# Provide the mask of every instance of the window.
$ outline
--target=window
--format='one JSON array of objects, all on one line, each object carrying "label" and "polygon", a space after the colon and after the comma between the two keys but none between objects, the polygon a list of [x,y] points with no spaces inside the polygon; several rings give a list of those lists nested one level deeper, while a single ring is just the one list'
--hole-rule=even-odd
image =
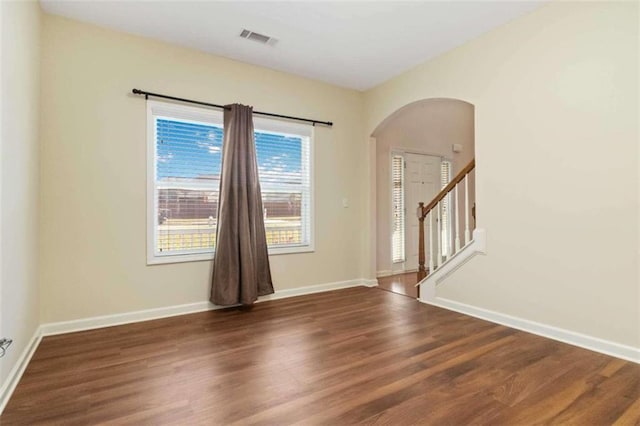
[{"label": "window", "polygon": [[[148,225],[147,260],[149,264],[212,259],[216,244],[217,216],[223,136],[222,112],[158,102],[148,101]],[[312,126],[260,118],[254,120],[256,148],[264,211],[266,234],[270,254],[296,253],[313,250],[311,160]]]},{"label": "window", "polygon": [[[451,211],[451,192],[443,198],[441,205],[441,225],[442,239],[441,237],[442,245],[442,256],[449,257],[452,253],[452,234]],[[452,163],[446,159],[441,162],[441,188],[444,188],[451,180]]]},{"label": "window", "polygon": [[405,217],[404,194],[404,158],[400,155],[393,155],[392,158],[392,222],[392,263],[399,263],[405,261]]}]

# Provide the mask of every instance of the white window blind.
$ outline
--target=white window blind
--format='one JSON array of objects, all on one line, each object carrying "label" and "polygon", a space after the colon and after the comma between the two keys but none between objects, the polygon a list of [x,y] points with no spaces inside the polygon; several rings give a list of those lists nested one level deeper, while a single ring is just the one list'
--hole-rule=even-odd
[{"label": "white window blind", "polygon": [[[441,210],[442,254],[443,256],[447,256],[450,254],[452,246],[451,242],[452,240],[451,217],[451,192],[442,200],[441,206]],[[443,188],[451,182],[452,163],[446,160],[441,162],[441,188]]]},{"label": "white window blind", "polygon": [[297,251],[301,248],[312,246],[312,215],[311,176],[311,126],[279,122],[272,120],[254,118],[256,148],[265,219],[266,236],[270,249],[281,249],[281,251]]},{"label": "white window blind", "polygon": [[394,263],[405,262],[405,220],[404,185],[404,160],[402,156],[394,155],[392,158],[392,213],[393,217],[392,242],[392,260]]},{"label": "white window blind", "polygon": [[[149,214],[148,263],[155,263],[210,259],[215,249],[223,135],[222,116],[219,112],[149,101],[150,164],[149,181]],[[254,119],[256,149],[264,212],[266,234],[270,254],[312,250],[311,127],[265,119]]]}]

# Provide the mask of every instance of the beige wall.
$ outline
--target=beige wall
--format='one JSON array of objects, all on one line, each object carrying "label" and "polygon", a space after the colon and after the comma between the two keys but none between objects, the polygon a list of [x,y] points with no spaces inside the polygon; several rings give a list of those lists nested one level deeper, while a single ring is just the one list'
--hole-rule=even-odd
[{"label": "beige wall", "polygon": [[[315,127],[315,197],[316,253],[271,256],[271,266],[276,290],[354,279],[362,277],[364,256],[361,218],[367,165],[361,160],[363,124],[361,93],[209,55],[52,16],[45,16],[43,30],[42,104],[43,108],[42,133],[41,249],[40,276],[43,323],[203,301],[208,299],[211,261],[147,266],[145,254],[146,228],[146,113],[144,100],[129,94],[133,87],[223,104],[237,102],[253,105],[258,110],[331,120],[334,128]],[[342,208],[342,197],[348,198],[350,207]]]},{"label": "beige wall", "polygon": [[[377,224],[376,241],[376,274],[386,274],[392,271],[391,252],[391,190],[390,159],[392,150],[398,149],[444,157],[453,162],[453,176],[474,157],[474,116],[473,105],[462,101],[450,99],[429,99],[408,105],[395,113],[373,132],[376,139],[376,220]],[[463,149],[458,154],[451,151],[454,143],[462,145]],[[406,206],[407,211],[414,211],[417,206]],[[399,263],[396,267],[403,267]]]},{"label": "beige wall", "polygon": [[36,268],[38,261],[38,160],[39,83],[40,61],[40,28],[41,12],[37,2],[0,2],[2,32],[0,101],[1,119],[0,162],[0,336],[14,339],[13,343],[1,363],[0,384],[4,381],[29,342],[39,324],[38,292]]},{"label": "beige wall", "polygon": [[595,3],[553,2],[440,57],[419,66],[365,93],[366,130],[369,135],[388,114],[411,102],[430,97],[448,97],[466,100],[475,105],[476,135],[478,227],[487,229],[487,256],[476,257],[438,287],[438,296],[640,348],[638,253],[638,57],[638,5],[634,3]]}]

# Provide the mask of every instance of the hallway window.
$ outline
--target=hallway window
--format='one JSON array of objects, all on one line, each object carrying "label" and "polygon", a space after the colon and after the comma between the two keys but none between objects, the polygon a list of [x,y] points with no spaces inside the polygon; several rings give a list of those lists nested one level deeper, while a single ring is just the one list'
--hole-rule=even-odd
[{"label": "hallway window", "polygon": [[404,185],[404,160],[402,156],[395,154],[392,158],[392,215],[393,219],[392,228],[392,262],[397,263],[405,262],[405,220]]},{"label": "hallway window", "polygon": [[[452,241],[451,204],[451,192],[442,200],[441,207],[441,211],[442,225],[441,229],[442,235],[442,256],[449,257],[452,253]],[[451,161],[443,160],[441,164],[441,188],[443,188],[451,182],[452,165]]]}]

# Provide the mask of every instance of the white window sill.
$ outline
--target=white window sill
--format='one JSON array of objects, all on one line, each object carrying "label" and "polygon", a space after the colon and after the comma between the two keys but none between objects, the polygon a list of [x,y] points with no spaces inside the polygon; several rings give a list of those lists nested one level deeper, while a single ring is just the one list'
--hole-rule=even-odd
[{"label": "white window sill", "polygon": [[147,258],[147,265],[152,265],[167,264],[188,262],[205,261],[211,261],[213,258],[213,252],[208,253],[186,254],[158,255],[159,256],[152,255]]},{"label": "white window sill", "polygon": [[[213,260],[214,254],[213,252],[208,252],[206,253],[178,254],[158,255],[152,255],[147,258],[147,265],[154,265],[180,263],[188,262],[209,261]],[[268,251],[269,256],[285,255],[290,254],[312,253],[316,249],[312,246],[290,246],[292,247],[269,248]]]}]

